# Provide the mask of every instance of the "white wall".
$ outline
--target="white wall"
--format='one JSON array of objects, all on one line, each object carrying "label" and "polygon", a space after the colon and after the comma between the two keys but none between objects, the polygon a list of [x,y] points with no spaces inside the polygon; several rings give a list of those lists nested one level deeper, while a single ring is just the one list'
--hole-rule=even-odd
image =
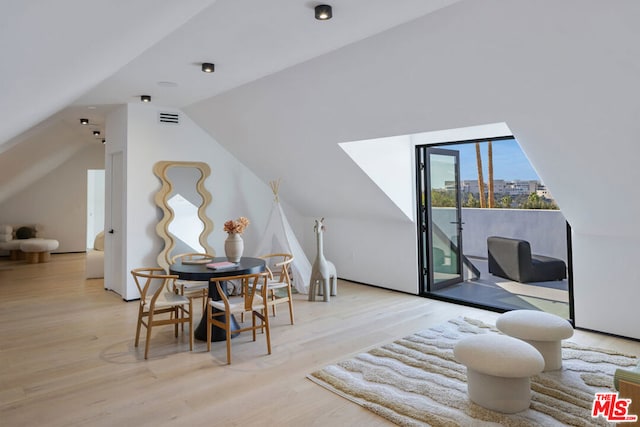
[{"label": "white wall", "polygon": [[[416,238],[411,225],[402,222],[402,213],[338,148],[337,143],[491,123],[506,122],[578,235],[597,235],[603,238],[577,238],[574,243],[576,325],[640,338],[640,330],[629,331],[627,312],[640,324],[640,313],[634,307],[640,296],[634,263],[617,265],[616,280],[607,280],[606,294],[619,296],[615,313],[602,311],[603,278],[609,270],[608,264],[594,262],[591,256],[600,251],[610,255],[625,247],[629,259],[640,259],[639,199],[632,197],[640,172],[635,163],[639,153],[637,61],[640,56],[640,29],[633,18],[640,14],[639,2],[619,1],[614,6],[595,0],[556,2],[499,1],[465,1],[188,108],[188,113],[264,180],[277,166],[277,153],[287,153],[289,159],[284,178],[296,185],[282,196],[307,217],[325,215],[327,226],[339,223],[340,233],[327,238],[325,254],[342,270],[358,275],[349,278],[369,283],[371,277],[383,278],[392,289],[417,290]],[[388,265],[402,265],[411,260],[413,273],[390,279]],[[612,201],[624,201],[624,209],[615,209],[595,196],[604,194]],[[377,252],[371,248],[373,239],[380,243]]]},{"label": "white wall", "polygon": [[532,253],[558,258],[567,261],[567,249],[566,220],[561,211],[555,210],[496,209],[462,208],[463,232],[463,251],[465,255],[487,258],[487,236],[499,236],[527,240],[531,246]]},{"label": "white wall", "polygon": [[[324,253],[329,261],[333,262],[340,278],[397,290],[409,293],[417,294],[417,244],[411,243],[417,240],[415,225],[410,220],[384,223],[379,221],[362,218],[357,220],[337,217],[329,217],[324,220],[325,230],[323,237]],[[314,218],[308,218],[306,222],[310,225],[303,231],[305,242],[303,246],[312,264],[317,253],[315,235],[313,231]]]},{"label": "white wall", "polygon": [[[209,242],[219,256],[224,256],[223,242],[227,236],[222,227],[226,220],[246,216],[251,222],[243,236],[247,253],[258,244],[271,210],[273,196],[270,187],[261,181],[210,136],[180,111],[167,109],[149,104],[131,104],[122,107],[127,113],[126,158],[127,177],[126,200],[126,272],[138,267],[157,265],[156,258],[161,249],[162,241],[156,234],[155,227],[160,217],[160,213],[154,202],[154,195],[160,188],[160,180],[152,173],[153,165],[159,160],[192,161],[208,162],[212,172],[205,185],[212,195],[212,202],[207,212],[215,226]],[[178,112],[181,117],[181,125],[159,124],[158,111]],[[138,298],[139,294],[131,277],[127,272],[127,284],[123,298],[127,300]],[[289,210],[285,213],[295,221],[296,213]]]},{"label": "white wall", "polygon": [[104,149],[102,144],[96,143],[87,146],[76,153],[58,167],[0,204],[0,223],[17,224],[37,224],[39,228],[38,237],[51,238],[59,241],[59,246],[53,253],[74,252],[86,252],[86,235],[87,213],[86,203],[87,191],[87,170],[104,168]]}]

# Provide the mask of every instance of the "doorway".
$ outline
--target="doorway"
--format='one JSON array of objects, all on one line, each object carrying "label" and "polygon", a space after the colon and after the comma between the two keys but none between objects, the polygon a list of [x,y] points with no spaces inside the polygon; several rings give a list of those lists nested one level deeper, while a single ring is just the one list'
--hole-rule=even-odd
[{"label": "doorway", "polygon": [[428,291],[435,291],[463,281],[462,270],[462,235],[461,206],[459,178],[459,151],[422,146],[418,150],[418,157],[421,164],[419,178],[421,187],[428,190],[420,195],[421,203],[419,216],[421,220],[424,241],[420,255],[426,280]]},{"label": "doorway", "polygon": [[124,220],[125,174],[124,153],[120,151],[109,154],[107,158],[107,169],[109,173],[105,195],[106,195],[105,242],[105,268],[104,287],[108,290],[112,290],[120,295],[123,299],[127,300],[126,287],[126,275],[125,271],[126,261],[126,250],[123,236]]},{"label": "doorway", "polygon": [[[502,137],[491,140],[475,140],[429,145],[415,145],[416,175],[416,201],[418,225],[418,249],[420,274],[420,293],[424,296],[497,311],[526,308],[551,312],[573,320],[570,239],[570,227],[551,198],[551,194],[538,177],[513,137]],[[493,235],[529,240],[535,253],[560,258],[567,262],[568,278],[558,282],[520,283],[492,275],[487,268],[487,238]],[[492,158],[488,161],[484,154],[493,148],[498,176],[487,172],[487,167],[493,169]],[[525,174],[529,171],[536,176],[525,175],[521,178],[513,174]],[[490,185],[484,180],[489,177]]]},{"label": "doorway", "polygon": [[100,232],[104,230],[105,212],[105,173],[104,169],[96,170],[91,169],[87,171],[87,222],[86,245],[88,249],[93,248],[96,235]]}]

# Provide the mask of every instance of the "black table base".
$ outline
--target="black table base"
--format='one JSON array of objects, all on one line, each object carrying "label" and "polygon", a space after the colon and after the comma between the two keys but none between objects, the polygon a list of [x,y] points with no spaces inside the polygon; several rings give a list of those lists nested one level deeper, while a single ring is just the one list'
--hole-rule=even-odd
[{"label": "black table base", "polygon": [[[198,326],[194,331],[194,338],[203,341],[207,341],[207,312],[205,310]],[[211,342],[226,341],[226,330],[215,325],[212,325],[211,336]],[[216,282],[211,282],[210,280],[208,294],[215,301],[219,301],[222,299],[217,291]],[[234,332],[240,328],[234,316],[230,315],[231,329],[231,338],[235,338],[240,333]],[[220,281],[221,288],[226,295],[228,295],[227,285],[227,281]],[[218,316],[216,319],[225,324],[225,316]],[[211,308],[214,313],[224,313],[224,311],[215,308]]]},{"label": "black table base", "polygon": [[[197,327],[194,331],[194,338],[201,341],[207,341],[207,316],[205,311]],[[226,330],[212,324],[211,337],[211,342],[226,341]],[[234,338],[240,334],[233,331],[240,329],[235,317],[231,314],[230,320],[232,325],[231,330],[231,338]],[[225,317],[220,315],[217,319],[224,323],[225,321]],[[214,308],[213,308],[213,312],[223,312]]]}]

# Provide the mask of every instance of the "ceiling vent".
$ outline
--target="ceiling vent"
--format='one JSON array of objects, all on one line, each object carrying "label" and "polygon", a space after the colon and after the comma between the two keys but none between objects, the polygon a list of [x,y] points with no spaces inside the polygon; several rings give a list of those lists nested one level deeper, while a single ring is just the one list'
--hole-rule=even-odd
[{"label": "ceiling vent", "polygon": [[178,113],[160,112],[159,113],[159,122],[165,124],[179,124],[180,122],[180,117]]}]

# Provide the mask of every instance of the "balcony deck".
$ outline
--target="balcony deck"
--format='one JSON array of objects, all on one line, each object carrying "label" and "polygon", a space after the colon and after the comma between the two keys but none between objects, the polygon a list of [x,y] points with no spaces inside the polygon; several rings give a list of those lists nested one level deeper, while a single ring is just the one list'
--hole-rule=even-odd
[{"label": "balcony deck", "polygon": [[524,284],[490,274],[488,270],[488,262],[485,258],[468,257],[471,261],[480,271],[480,278],[476,280],[470,280],[433,292],[439,296],[454,299],[473,304],[479,304],[502,310],[525,309],[535,309],[555,314],[567,319],[570,317],[569,306],[568,280],[548,282],[535,282]]}]

